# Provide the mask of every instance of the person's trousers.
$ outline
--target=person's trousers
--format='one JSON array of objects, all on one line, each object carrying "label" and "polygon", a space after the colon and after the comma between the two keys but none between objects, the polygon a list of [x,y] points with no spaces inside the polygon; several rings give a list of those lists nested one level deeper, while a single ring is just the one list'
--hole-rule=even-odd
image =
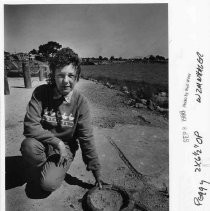
[{"label": "person's trousers", "polygon": [[69,146],[67,145],[66,144],[66,149],[68,154],[68,158],[66,163],[64,164],[66,165],[57,166],[60,156],[57,150],[53,149],[52,145],[42,143],[33,138],[25,138],[22,143],[20,150],[24,159],[29,163],[31,167],[35,167],[38,171],[39,172],[38,177],[37,174],[32,175],[32,177],[36,177],[38,178],[32,178],[39,182],[39,184],[43,190],[51,192],[57,189],[61,184],[65,177],[66,173],[68,170],[73,160],[75,155],[75,151],[71,150]]}]

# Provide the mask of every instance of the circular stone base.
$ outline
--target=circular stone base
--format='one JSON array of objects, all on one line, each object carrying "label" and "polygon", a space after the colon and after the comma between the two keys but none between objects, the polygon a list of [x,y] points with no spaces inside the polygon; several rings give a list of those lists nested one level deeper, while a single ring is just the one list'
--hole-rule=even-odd
[{"label": "circular stone base", "polygon": [[116,186],[110,185],[104,185],[102,189],[100,190],[99,188],[95,187],[88,192],[87,195],[87,204],[88,208],[92,211],[115,211],[124,210],[128,211],[133,209],[132,208],[134,207],[134,201],[132,200],[131,199],[128,193],[122,188]]}]

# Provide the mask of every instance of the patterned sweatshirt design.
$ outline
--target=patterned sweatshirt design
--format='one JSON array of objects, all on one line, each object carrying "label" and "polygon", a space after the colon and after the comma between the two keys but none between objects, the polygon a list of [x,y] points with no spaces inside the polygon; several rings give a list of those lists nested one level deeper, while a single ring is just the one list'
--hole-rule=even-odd
[{"label": "patterned sweatshirt design", "polygon": [[94,173],[100,175],[100,165],[98,157],[95,146],[91,121],[90,113],[87,100],[79,91],[74,89],[72,94],[70,103],[65,101],[63,97],[56,99],[55,97],[56,93],[55,88],[45,84],[40,86],[35,89],[29,102],[24,120],[24,132],[23,134],[27,137],[35,138],[36,139],[44,144],[50,144],[54,146],[58,144],[60,140],[69,145],[73,149],[78,150],[78,143],[79,143],[82,153],[83,160],[86,165],[87,169],[96,172]]}]

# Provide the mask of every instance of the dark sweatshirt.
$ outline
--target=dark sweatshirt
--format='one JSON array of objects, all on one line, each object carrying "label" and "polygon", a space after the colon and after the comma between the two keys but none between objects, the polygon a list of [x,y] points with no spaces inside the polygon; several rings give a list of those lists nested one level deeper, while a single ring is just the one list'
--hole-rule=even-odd
[{"label": "dark sweatshirt", "polygon": [[70,103],[66,102],[64,98],[58,98],[57,96],[56,89],[49,85],[44,84],[40,86],[35,89],[33,93],[30,101],[27,107],[27,110],[24,121],[24,136],[34,138],[43,143],[50,144],[55,147],[61,139],[65,144],[67,144],[73,149],[78,150],[78,140],[82,153],[83,160],[87,167],[87,170],[92,170],[95,175],[100,175],[100,166],[98,158],[95,147],[92,128],[91,124],[90,113],[88,106],[87,100],[79,91],[74,89],[71,98]]}]

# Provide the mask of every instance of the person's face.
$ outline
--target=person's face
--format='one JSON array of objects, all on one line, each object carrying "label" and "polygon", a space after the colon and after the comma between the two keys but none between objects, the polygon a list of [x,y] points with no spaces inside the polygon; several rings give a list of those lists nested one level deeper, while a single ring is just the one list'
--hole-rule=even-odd
[{"label": "person's face", "polygon": [[70,93],[73,89],[76,83],[77,83],[76,76],[76,71],[74,67],[70,64],[71,65],[64,66],[63,68],[55,70],[55,78],[56,86],[58,90],[61,95],[66,95]]}]

